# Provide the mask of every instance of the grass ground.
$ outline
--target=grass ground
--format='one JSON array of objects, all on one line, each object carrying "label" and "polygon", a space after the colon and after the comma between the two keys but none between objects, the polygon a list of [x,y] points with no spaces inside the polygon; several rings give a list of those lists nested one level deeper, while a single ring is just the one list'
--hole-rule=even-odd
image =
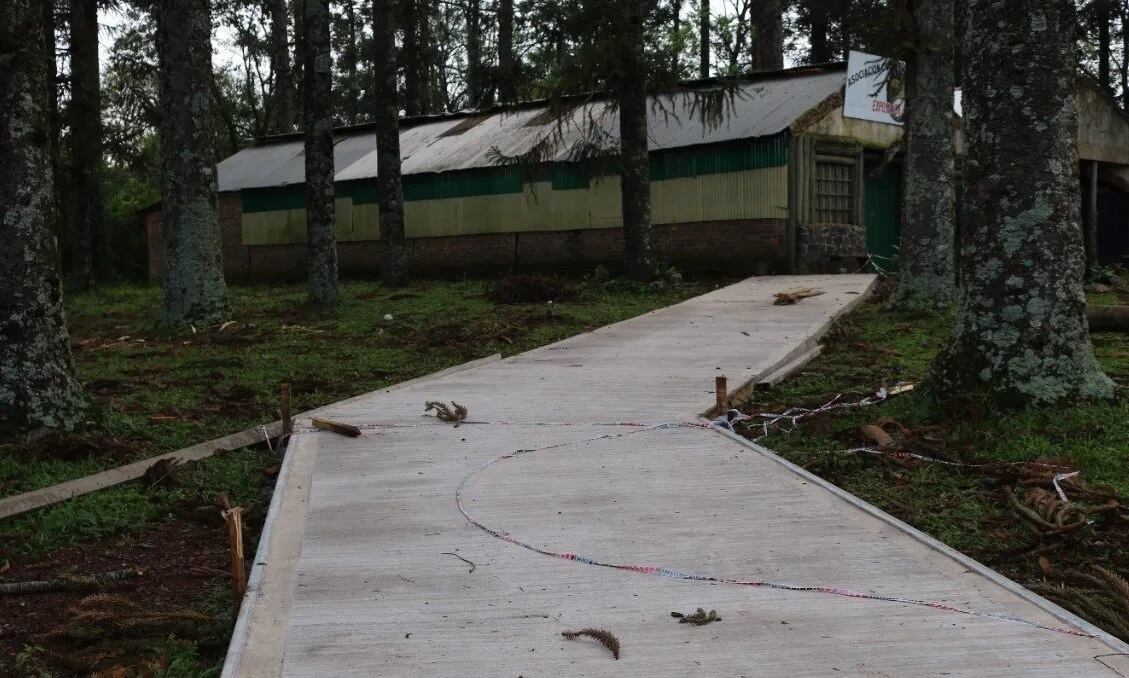
[{"label": "grass ground", "polygon": [[[487,299],[488,288],[510,298],[521,298],[531,280],[504,287],[484,280],[417,282],[407,289],[390,290],[374,282],[346,282],[341,307],[326,311],[307,306],[302,286],[232,287],[233,323],[169,334],[156,329],[161,290],[142,286],[110,287],[68,298],[67,310],[78,373],[93,401],[88,423],[75,432],[30,444],[0,443],[0,497],[16,494],[180,448],[276,419],[279,383],[290,380],[298,412],[495,353],[514,354],[700,294],[717,286],[711,280],[651,288],[594,275],[547,291],[556,301],[497,304]],[[85,674],[94,669],[149,662],[152,675],[205,676],[222,655],[233,618],[225,575],[226,544],[215,501],[220,492],[247,510],[247,547],[252,554],[280,459],[263,445],[202,460],[159,483],[133,482],[0,522],[0,580],[40,579],[132,567],[146,572],[140,581],[122,591],[129,601],[83,602],[81,596],[0,596],[0,675]],[[56,612],[84,604],[126,605],[130,600],[161,612],[148,627],[126,629],[102,621],[97,632],[64,621]],[[183,614],[205,614],[209,622],[184,624]],[[110,612],[85,610],[86,618]]]},{"label": "grass ground", "polygon": [[[1102,367],[1119,384],[1119,400],[1007,412],[990,410],[968,402],[940,412],[926,393],[919,389],[891,398],[883,404],[813,417],[790,433],[774,433],[761,442],[783,456],[1059,603],[1129,641],[1129,537],[1129,448],[1129,333],[1095,333],[1092,340]],[[875,299],[841,321],[824,342],[824,353],[798,374],[770,392],[757,394],[744,408],[750,413],[777,412],[791,406],[817,407],[841,393],[848,399],[900,382],[919,382],[927,376],[933,357],[946,340],[950,318],[940,315],[889,312]],[[887,452],[908,451],[933,458],[984,466],[950,466],[890,456],[833,453],[858,446],[877,447],[873,429],[863,430],[866,425],[875,425],[891,437]],[[1079,471],[1078,479],[1061,482],[1072,502],[1062,504],[1052,486],[1055,473]],[[762,432],[745,429],[750,438]]]}]

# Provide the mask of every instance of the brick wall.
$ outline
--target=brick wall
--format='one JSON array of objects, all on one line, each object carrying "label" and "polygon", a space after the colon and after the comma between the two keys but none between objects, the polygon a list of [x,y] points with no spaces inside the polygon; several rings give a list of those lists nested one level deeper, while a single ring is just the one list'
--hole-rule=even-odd
[{"label": "brick wall", "polygon": [[217,208],[221,230],[221,238],[225,276],[229,279],[238,279],[246,276],[249,268],[249,247],[242,245],[242,202],[239,193],[220,193],[217,202]]},{"label": "brick wall", "polygon": [[[587,269],[598,264],[616,266],[622,258],[623,244],[622,229],[614,228],[417,238],[408,240],[409,264],[414,272],[429,274],[454,274],[519,270],[549,271]],[[685,270],[714,270],[734,273],[782,271],[786,259],[784,219],[761,219],[704,222],[654,226],[654,245],[661,258]],[[220,194],[218,205],[222,235],[225,273],[229,280],[282,280],[299,281],[305,278],[305,244],[243,246],[241,202],[237,193]],[[338,246],[339,268],[344,276],[371,277],[379,274],[379,251],[377,241],[340,242]],[[159,211],[148,217],[150,280],[160,281]]]},{"label": "brick wall", "polygon": [[513,269],[515,262],[515,234],[508,233],[420,238],[408,239],[409,267],[413,270],[426,273],[444,273],[483,272]]}]

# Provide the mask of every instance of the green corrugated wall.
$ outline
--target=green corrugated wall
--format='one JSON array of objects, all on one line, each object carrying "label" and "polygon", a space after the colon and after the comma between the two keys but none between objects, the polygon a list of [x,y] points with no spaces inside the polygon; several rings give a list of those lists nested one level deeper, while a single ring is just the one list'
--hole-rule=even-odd
[{"label": "green corrugated wall", "polygon": [[[590,164],[558,163],[537,173],[537,180],[530,183],[519,168],[502,167],[404,177],[405,215],[408,237],[418,237],[615,227],[621,225],[619,177]],[[784,134],[769,138],[656,152],[651,155],[652,218],[656,225],[731,219],[786,218],[788,201],[788,137]],[[257,245],[305,242],[304,185],[242,191],[244,245]],[[377,239],[378,233],[375,180],[340,182],[336,188],[337,238],[344,241]]]}]

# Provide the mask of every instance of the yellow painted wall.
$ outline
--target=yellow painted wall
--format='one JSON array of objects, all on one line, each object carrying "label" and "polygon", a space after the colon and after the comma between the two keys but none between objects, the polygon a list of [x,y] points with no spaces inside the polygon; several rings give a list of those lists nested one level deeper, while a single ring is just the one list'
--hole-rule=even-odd
[{"label": "yellow painted wall", "polygon": [[[622,226],[619,176],[610,176],[592,180],[587,189],[553,190],[550,182],[540,182],[520,193],[423,200],[404,202],[407,237],[433,237],[493,233],[609,228]],[[652,221],[658,225],[720,220],[787,218],[788,195],[787,166],[652,181]],[[305,209],[245,213],[242,218],[244,245],[306,243]],[[375,204],[354,204],[350,197],[336,199],[337,238],[342,241],[373,240],[378,238],[378,210]]]}]

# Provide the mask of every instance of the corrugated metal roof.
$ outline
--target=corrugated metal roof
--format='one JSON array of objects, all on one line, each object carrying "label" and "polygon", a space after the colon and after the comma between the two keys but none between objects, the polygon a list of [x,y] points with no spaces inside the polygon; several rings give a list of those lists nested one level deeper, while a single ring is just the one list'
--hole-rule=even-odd
[{"label": "corrugated metal roof", "polygon": [[[788,128],[791,123],[839,89],[844,83],[844,71],[832,70],[750,82],[739,85],[722,122],[717,127],[704,124],[694,107],[694,95],[685,92],[653,98],[649,111],[650,149],[660,150],[774,135]],[[491,148],[509,156],[524,154],[553,131],[553,123],[535,124],[544,107],[495,112],[477,125],[467,125],[464,118],[445,118],[405,127],[401,132],[402,171],[405,175],[491,167]],[[304,156],[302,139],[290,137],[253,145],[219,163],[219,191],[283,186],[304,181]],[[574,109],[555,154],[557,160],[568,160],[573,145],[580,141],[588,120],[595,121],[602,148],[614,148],[618,143],[618,115],[601,100]],[[373,178],[378,174],[374,131],[346,132],[335,145],[336,180],[343,181]],[[445,135],[459,124],[470,129]]]}]

